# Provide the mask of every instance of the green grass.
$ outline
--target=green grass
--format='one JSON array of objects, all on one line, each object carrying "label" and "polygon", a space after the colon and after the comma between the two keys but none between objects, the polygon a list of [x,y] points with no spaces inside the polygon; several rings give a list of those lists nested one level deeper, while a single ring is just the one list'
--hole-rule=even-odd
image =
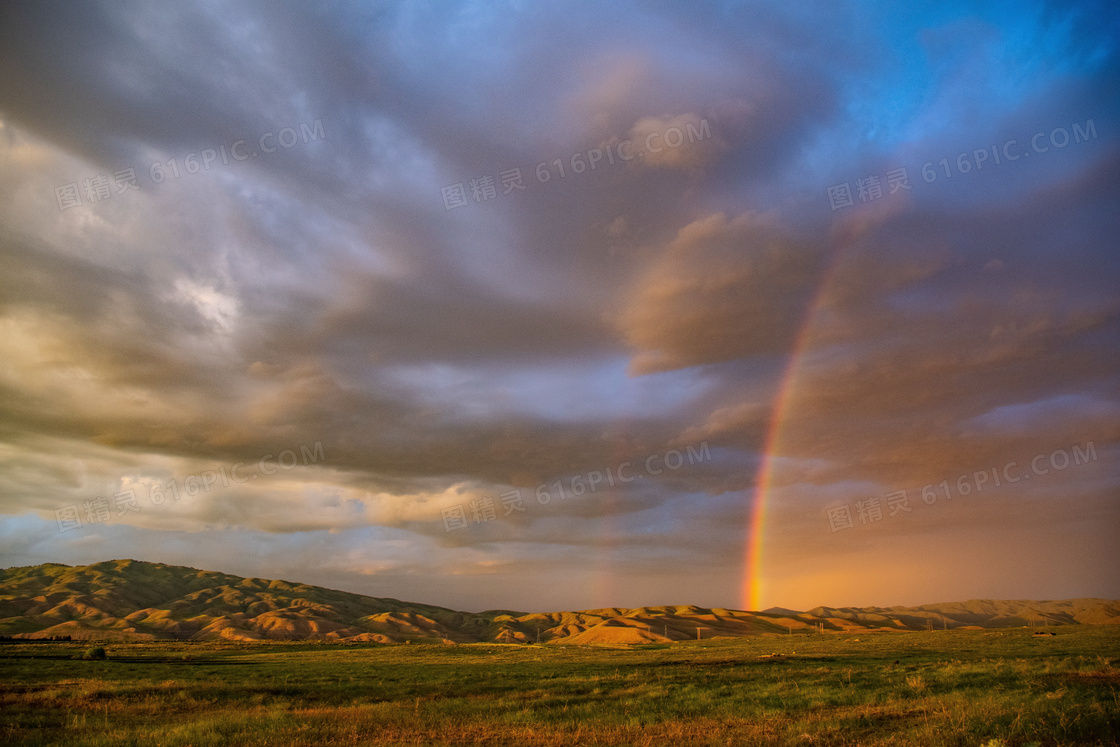
[{"label": "green grass", "polygon": [[234,644],[175,642],[106,644],[107,660],[81,660],[86,643],[0,645],[0,743],[16,745],[356,745],[373,744],[612,745],[713,744],[840,745],[1104,745],[1120,743],[1120,629],[1066,626],[1054,638],[1035,638],[1030,630],[963,631],[748,638],[617,648],[590,648],[488,644],[386,646],[294,643]]}]

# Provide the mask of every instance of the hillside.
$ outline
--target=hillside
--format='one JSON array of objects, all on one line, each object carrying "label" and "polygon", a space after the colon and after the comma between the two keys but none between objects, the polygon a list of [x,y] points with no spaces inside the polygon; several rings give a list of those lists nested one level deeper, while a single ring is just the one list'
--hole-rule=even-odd
[{"label": "hillside", "polygon": [[0,635],[66,636],[105,639],[182,639],[281,640],[302,639],[372,641],[388,642],[418,637],[458,642],[485,639],[490,617],[385,598],[376,598],[286,581],[248,578],[190,568],[126,560],[117,560],[76,567],[55,564],[0,570]]},{"label": "hillside", "polygon": [[466,613],[440,607],[372,597],[285,581],[242,577],[191,568],[128,560],[113,560],[86,566],[51,564],[0,570],[0,635],[19,637],[70,636],[75,639],[126,640],[181,639],[369,641],[373,642],[434,641],[454,643],[494,641],[613,645],[709,638],[817,632],[877,632],[969,627],[993,628],[1029,625],[1120,624],[1120,602],[1094,599],[1035,602],[978,600],[911,607],[818,608],[805,612],[775,608],[761,612],[682,606],[670,606],[525,614],[506,611]]}]

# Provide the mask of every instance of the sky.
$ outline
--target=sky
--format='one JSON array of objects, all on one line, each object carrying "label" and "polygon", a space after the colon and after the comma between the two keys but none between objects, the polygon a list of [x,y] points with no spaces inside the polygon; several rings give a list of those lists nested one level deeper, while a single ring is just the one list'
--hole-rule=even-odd
[{"label": "sky", "polygon": [[1120,8],[1110,3],[947,3],[507,2],[254,3],[250,2],[3,2],[0,12],[0,567],[135,559],[314,584],[464,610],[545,611],[674,604],[745,609],[910,605],[973,599],[1120,598]]}]

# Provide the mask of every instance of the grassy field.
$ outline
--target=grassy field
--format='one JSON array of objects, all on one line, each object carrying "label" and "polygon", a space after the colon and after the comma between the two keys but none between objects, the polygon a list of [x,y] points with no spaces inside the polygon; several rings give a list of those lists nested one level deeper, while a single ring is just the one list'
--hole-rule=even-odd
[{"label": "grassy field", "polygon": [[80,658],[90,643],[0,645],[0,743],[14,745],[355,745],[376,744],[607,745],[1095,745],[1120,743],[1120,628],[1054,627],[1055,637],[1035,637],[1029,629],[788,636],[715,640],[613,649],[485,644],[458,645],[225,644],[178,642],[107,644],[105,660]]}]

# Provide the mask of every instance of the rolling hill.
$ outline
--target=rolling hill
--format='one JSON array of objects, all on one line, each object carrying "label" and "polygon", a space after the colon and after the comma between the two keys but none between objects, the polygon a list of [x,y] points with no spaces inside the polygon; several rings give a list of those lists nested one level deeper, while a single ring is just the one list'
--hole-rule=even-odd
[{"label": "rolling hill", "polygon": [[130,560],[115,560],[84,566],[53,564],[0,570],[0,635],[21,638],[68,636],[74,639],[121,640],[187,639],[348,641],[353,642],[535,642],[580,645],[620,645],[730,636],[824,632],[874,632],[956,628],[991,628],[1038,625],[1120,624],[1120,601],[1080,599],[1041,602],[976,600],[911,607],[819,607],[805,612],[776,608],[760,612],[686,606],[599,609],[570,612],[524,613],[504,610],[469,613],[434,606],[366,596],[286,581],[242,577],[191,568]]}]

